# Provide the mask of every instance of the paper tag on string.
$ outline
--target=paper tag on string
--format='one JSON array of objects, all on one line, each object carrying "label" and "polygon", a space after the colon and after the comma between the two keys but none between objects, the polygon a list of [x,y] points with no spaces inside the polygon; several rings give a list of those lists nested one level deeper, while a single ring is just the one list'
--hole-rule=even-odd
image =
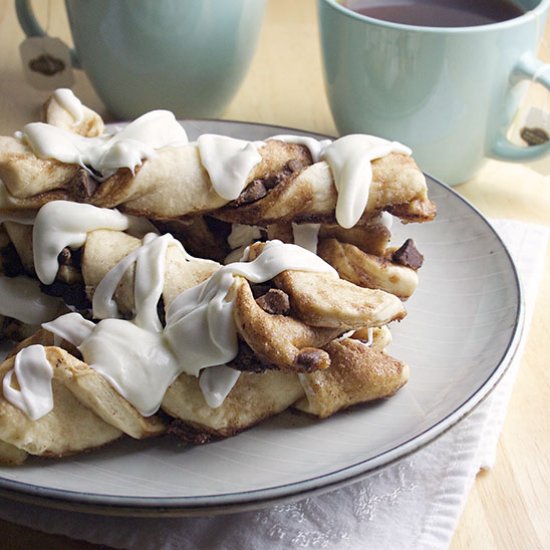
[{"label": "paper tag on string", "polygon": [[527,113],[524,121],[519,130],[519,134],[521,138],[528,146],[539,145],[550,141],[550,113],[544,111],[536,107],[531,107]]},{"label": "paper tag on string", "polygon": [[33,87],[40,90],[53,90],[59,88],[70,88],[74,82],[74,78],[69,47],[60,39],[45,36],[41,37],[27,37],[20,45],[20,51],[26,80]]}]

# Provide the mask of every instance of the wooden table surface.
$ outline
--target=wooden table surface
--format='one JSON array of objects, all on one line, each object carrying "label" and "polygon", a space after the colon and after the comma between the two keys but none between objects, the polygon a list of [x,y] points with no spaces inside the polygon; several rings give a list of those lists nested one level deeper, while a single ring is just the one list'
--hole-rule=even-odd
[{"label": "wooden table surface", "polygon": [[[493,469],[478,476],[458,525],[451,549],[550,548],[550,364],[550,316],[547,311],[550,301],[550,255],[548,250],[540,250],[546,257],[546,269],[522,363],[499,444],[496,464]],[[223,118],[268,123],[336,135],[323,87],[315,0],[269,0],[259,47],[246,79]],[[550,158],[519,167],[491,161],[477,178],[455,188],[489,217],[502,217],[550,225]],[[0,135],[11,134],[26,123],[37,119],[39,107],[48,94],[31,89],[24,81],[18,51],[23,35],[17,23],[12,0],[0,0]],[[78,549],[97,548],[93,545],[41,533],[0,521],[0,546],[4,548]],[[49,33],[71,43],[62,0],[35,3],[40,21],[48,25]],[[109,120],[108,115],[82,72],[77,71],[74,92],[88,105]],[[550,99],[536,85],[526,100],[531,104],[550,107]],[[507,167],[518,174],[517,180],[503,182],[494,176]],[[541,48],[541,57],[550,63],[550,24]]]}]

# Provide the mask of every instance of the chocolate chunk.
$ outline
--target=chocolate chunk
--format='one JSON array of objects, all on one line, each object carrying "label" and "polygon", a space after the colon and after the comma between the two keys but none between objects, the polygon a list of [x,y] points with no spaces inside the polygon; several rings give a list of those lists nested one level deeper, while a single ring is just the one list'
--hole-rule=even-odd
[{"label": "chocolate chunk", "polygon": [[72,262],[71,253],[70,249],[66,246],[59,254],[57,259],[60,265],[69,266],[70,266]]},{"label": "chocolate chunk", "polygon": [[244,372],[261,373],[267,370],[278,369],[275,365],[263,362],[259,359],[251,348],[243,340],[239,340],[238,345],[238,351],[237,355],[234,359],[227,363],[227,366],[239,371]]},{"label": "chocolate chunk", "polygon": [[300,372],[312,372],[330,367],[330,357],[326,351],[315,348],[305,348],[300,351],[295,360],[294,365]]},{"label": "chocolate chunk", "polygon": [[57,297],[61,297],[67,305],[73,306],[80,310],[91,309],[91,303],[86,294],[84,286],[82,283],[69,284],[61,281],[56,281],[50,285],[40,284],[40,289],[46,294]]},{"label": "chocolate chunk", "polygon": [[75,202],[88,202],[95,192],[98,186],[98,182],[86,169],[80,169],[72,179],[69,184],[72,192],[72,197]]},{"label": "chocolate chunk", "polygon": [[0,264],[3,275],[10,277],[15,277],[24,273],[25,270],[20,258],[14,246],[11,243],[0,251]]},{"label": "chocolate chunk", "polygon": [[247,187],[239,196],[235,201],[235,206],[240,206],[248,204],[256,201],[266,196],[267,194],[267,190],[262,180],[253,180]]},{"label": "chocolate chunk", "polygon": [[265,311],[270,314],[277,315],[288,315],[290,311],[290,305],[289,296],[283,291],[279,289],[270,289],[268,292],[256,299],[256,303]]},{"label": "chocolate chunk", "polygon": [[263,283],[258,283],[252,284],[250,285],[254,298],[256,299],[262,296],[268,292],[273,287],[270,280],[269,282]]},{"label": "chocolate chunk", "polygon": [[215,236],[219,237],[225,241],[232,231],[232,224],[209,216],[204,216],[204,221],[207,227]]},{"label": "chocolate chunk", "polygon": [[401,247],[392,254],[391,259],[394,262],[417,271],[422,266],[424,258],[422,254],[416,248],[412,239],[407,239]]},{"label": "chocolate chunk", "polygon": [[164,300],[162,295],[157,303],[157,313],[160,321],[163,327],[166,325],[166,310]]},{"label": "chocolate chunk", "polygon": [[81,263],[82,249],[78,249],[72,250],[66,246],[58,256],[58,262],[60,266],[74,267],[80,270]]},{"label": "chocolate chunk", "polygon": [[234,206],[236,207],[252,203],[263,198],[267,195],[267,192],[277,186],[283,179],[289,175],[291,169],[285,169],[284,171],[266,177],[261,179],[255,179],[245,188],[234,202]]},{"label": "chocolate chunk", "polygon": [[262,181],[264,185],[267,190],[270,190],[277,186],[285,177],[285,173],[278,173],[265,178]]}]

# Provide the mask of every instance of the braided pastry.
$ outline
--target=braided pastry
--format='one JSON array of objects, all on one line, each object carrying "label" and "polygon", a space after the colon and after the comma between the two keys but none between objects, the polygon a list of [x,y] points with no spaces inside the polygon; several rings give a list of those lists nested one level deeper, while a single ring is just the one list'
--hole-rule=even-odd
[{"label": "braided pastry", "polygon": [[[0,400],[0,461],[19,464],[29,455],[62,456],[101,446],[124,435],[139,439],[170,432],[193,444],[231,436],[291,407],[323,418],[352,405],[393,395],[408,379],[408,367],[384,351],[391,340],[387,324],[405,317],[404,301],[415,291],[422,257],[411,242],[392,248],[389,218],[393,215],[406,222],[431,220],[436,213],[423,176],[406,147],[367,136],[352,136],[331,142],[282,135],[257,143],[205,134],[192,144],[169,112],[150,112],[113,135],[105,135],[103,121],[66,90],[58,90],[43,108],[44,123],[29,124],[15,138],[0,137],[0,285],[14,289],[14,304],[0,303],[6,335],[22,340],[0,367],[4,387]],[[24,306],[32,295],[40,298],[30,315]]]}]

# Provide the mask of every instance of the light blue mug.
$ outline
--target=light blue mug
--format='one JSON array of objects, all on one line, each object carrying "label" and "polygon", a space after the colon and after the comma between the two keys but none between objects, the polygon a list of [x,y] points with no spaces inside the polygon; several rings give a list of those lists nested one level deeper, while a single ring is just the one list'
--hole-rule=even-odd
[{"label": "light blue mug", "polygon": [[[265,0],[66,0],[66,6],[75,48],[71,53],[73,65],[85,71],[97,93],[110,111],[118,117],[126,119],[133,118],[151,109],[164,108],[173,111],[179,118],[192,117],[218,117],[236,93],[250,65],[259,36],[265,7]],[[34,17],[29,0],[15,0],[19,21],[27,36],[45,36],[44,31]]]},{"label": "light blue mug", "polygon": [[411,147],[415,158],[422,169],[450,185],[462,182],[472,177],[480,167],[486,157],[520,160],[532,159],[550,152],[550,143],[525,147],[512,143],[506,136],[529,81],[537,81],[550,90],[550,65],[545,65],[534,56],[545,27],[550,0],[516,0],[527,12],[511,20],[481,26],[444,28],[411,26],[384,21],[361,15],[347,8],[336,0],[318,0],[321,41],[326,88],[332,113],[339,131],[343,134],[354,133],[370,133],[401,142]]}]

